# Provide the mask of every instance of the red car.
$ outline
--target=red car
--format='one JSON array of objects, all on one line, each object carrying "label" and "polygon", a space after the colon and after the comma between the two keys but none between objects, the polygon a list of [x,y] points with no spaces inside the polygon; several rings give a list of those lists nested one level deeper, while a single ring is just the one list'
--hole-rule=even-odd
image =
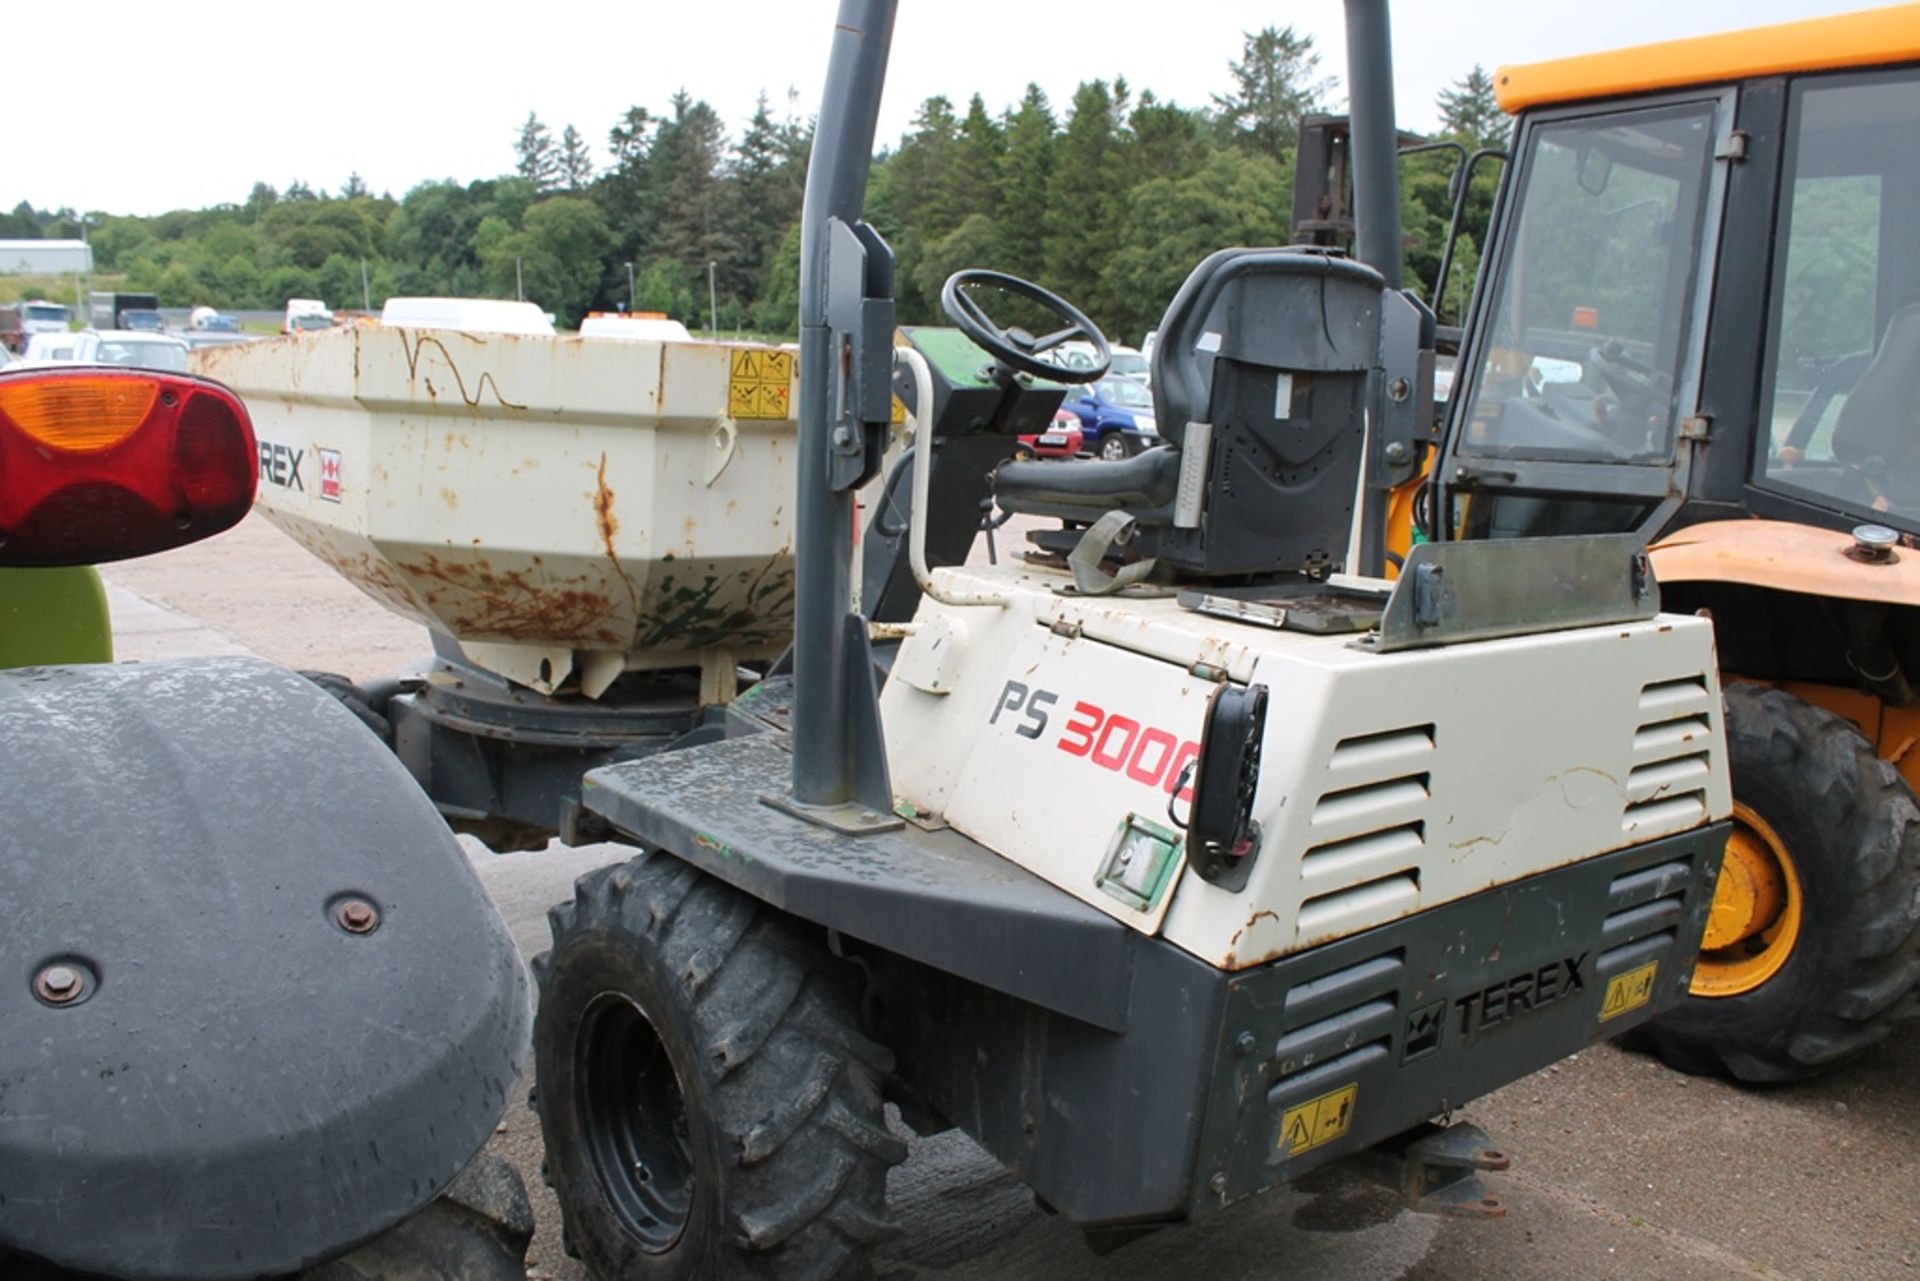
[{"label": "red car", "polygon": [[1082,451],[1084,445],[1083,432],[1078,416],[1064,408],[1056,411],[1048,431],[1041,434],[1019,436],[1013,455],[1016,460],[1039,458],[1073,459]]}]

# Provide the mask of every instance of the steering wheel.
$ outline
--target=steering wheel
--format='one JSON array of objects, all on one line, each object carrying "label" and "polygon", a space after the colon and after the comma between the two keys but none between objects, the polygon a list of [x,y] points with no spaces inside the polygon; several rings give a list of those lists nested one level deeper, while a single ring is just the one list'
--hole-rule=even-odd
[{"label": "steering wheel", "polygon": [[[940,296],[944,311],[961,332],[1008,368],[1060,383],[1081,384],[1093,383],[1106,375],[1112,362],[1110,344],[1093,321],[1061,297],[1029,281],[993,270],[969,269],[954,273],[945,283]],[[963,290],[976,285],[992,287],[1027,298],[1068,322],[1066,327],[1038,338],[1020,327],[1001,327]],[[1092,368],[1076,369],[1051,364],[1038,357],[1074,337],[1082,337],[1092,344],[1097,355]]]},{"label": "steering wheel", "polygon": [[1672,391],[1672,380],[1625,352],[1616,338],[1590,351],[1589,362],[1628,412],[1646,418],[1662,418],[1668,413]]}]

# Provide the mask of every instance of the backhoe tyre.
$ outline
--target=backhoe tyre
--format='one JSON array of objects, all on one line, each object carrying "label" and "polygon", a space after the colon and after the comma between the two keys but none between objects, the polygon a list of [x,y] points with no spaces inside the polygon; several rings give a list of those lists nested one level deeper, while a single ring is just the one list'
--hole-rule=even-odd
[{"label": "backhoe tyre", "polygon": [[[1725,1074],[1753,1083],[1807,1078],[1857,1055],[1885,1036],[1891,1019],[1920,980],[1920,808],[1907,784],[1849,721],[1782,691],[1733,683],[1724,690],[1736,816],[1707,937],[1687,1000],[1637,1034],[1670,1066],[1694,1074]],[[1752,889],[1773,875],[1772,888]]]},{"label": "backhoe tyre", "polygon": [[342,674],[314,670],[302,670],[298,674],[317,686],[340,702],[384,743],[391,741],[392,730],[383,705],[377,707],[367,691]]},{"label": "backhoe tyre", "polygon": [[881,1086],[892,1069],[892,1055],[857,1031],[857,1005],[842,964],[785,917],[667,853],[652,853],[581,877],[572,900],[549,911],[553,948],[532,965],[541,992],[534,1037],[538,1104],[551,1183],[559,1201],[569,1246],[601,1281],[861,1278],[871,1275],[867,1248],[893,1234],[884,1203],[886,1173],[907,1151],[883,1120]]}]

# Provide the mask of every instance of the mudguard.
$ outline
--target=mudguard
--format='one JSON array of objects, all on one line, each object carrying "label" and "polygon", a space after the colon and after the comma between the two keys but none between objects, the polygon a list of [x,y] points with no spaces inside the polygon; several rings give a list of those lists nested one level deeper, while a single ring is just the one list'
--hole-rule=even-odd
[{"label": "mudguard", "polygon": [[398,761],[339,703],[297,675],[253,659],[203,659],[130,665],[25,669],[0,675],[0,1247],[80,1270],[131,1278],[240,1278],[293,1271],[362,1242],[432,1201],[491,1136],[525,1060],[530,1018],[529,983],[508,932],[445,824]]}]

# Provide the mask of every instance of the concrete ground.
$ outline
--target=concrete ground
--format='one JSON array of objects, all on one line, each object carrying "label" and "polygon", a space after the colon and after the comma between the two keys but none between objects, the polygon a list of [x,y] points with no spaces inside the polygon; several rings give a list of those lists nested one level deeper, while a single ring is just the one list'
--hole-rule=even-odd
[{"label": "concrete ground", "polygon": [[[1489,1177],[1511,1208],[1505,1221],[1442,1220],[1403,1213],[1389,1195],[1334,1173],[1239,1205],[1203,1229],[1165,1231],[1103,1258],[1092,1255],[1069,1226],[1039,1211],[1028,1192],[957,1132],[917,1141],[888,1186],[903,1235],[882,1252],[878,1272],[889,1281],[1203,1277],[1213,1281],[1277,1277],[1481,1281],[1509,1278],[1920,1278],[1920,1024],[1908,1022],[1867,1059],[1808,1085],[1756,1091],[1670,1073],[1651,1060],[1602,1045],[1474,1103],[1457,1115],[1484,1126],[1515,1159],[1512,1172]],[[249,651],[294,667],[324,667],[362,680],[390,673],[427,650],[424,630],[386,613],[256,516],[210,543],[106,569],[121,661]],[[545,911],[582,872],[624,855],[616,846],[495,856],[473,845],[475,864],[528,956],[546,945]],[[525,1174],[540,1220],[529,1275],[573,1280],[586,1274],[560,1250],[556,1206],[540,1184],[538,1128],[523,1106],[513,1107],[496,1144]]]}]

